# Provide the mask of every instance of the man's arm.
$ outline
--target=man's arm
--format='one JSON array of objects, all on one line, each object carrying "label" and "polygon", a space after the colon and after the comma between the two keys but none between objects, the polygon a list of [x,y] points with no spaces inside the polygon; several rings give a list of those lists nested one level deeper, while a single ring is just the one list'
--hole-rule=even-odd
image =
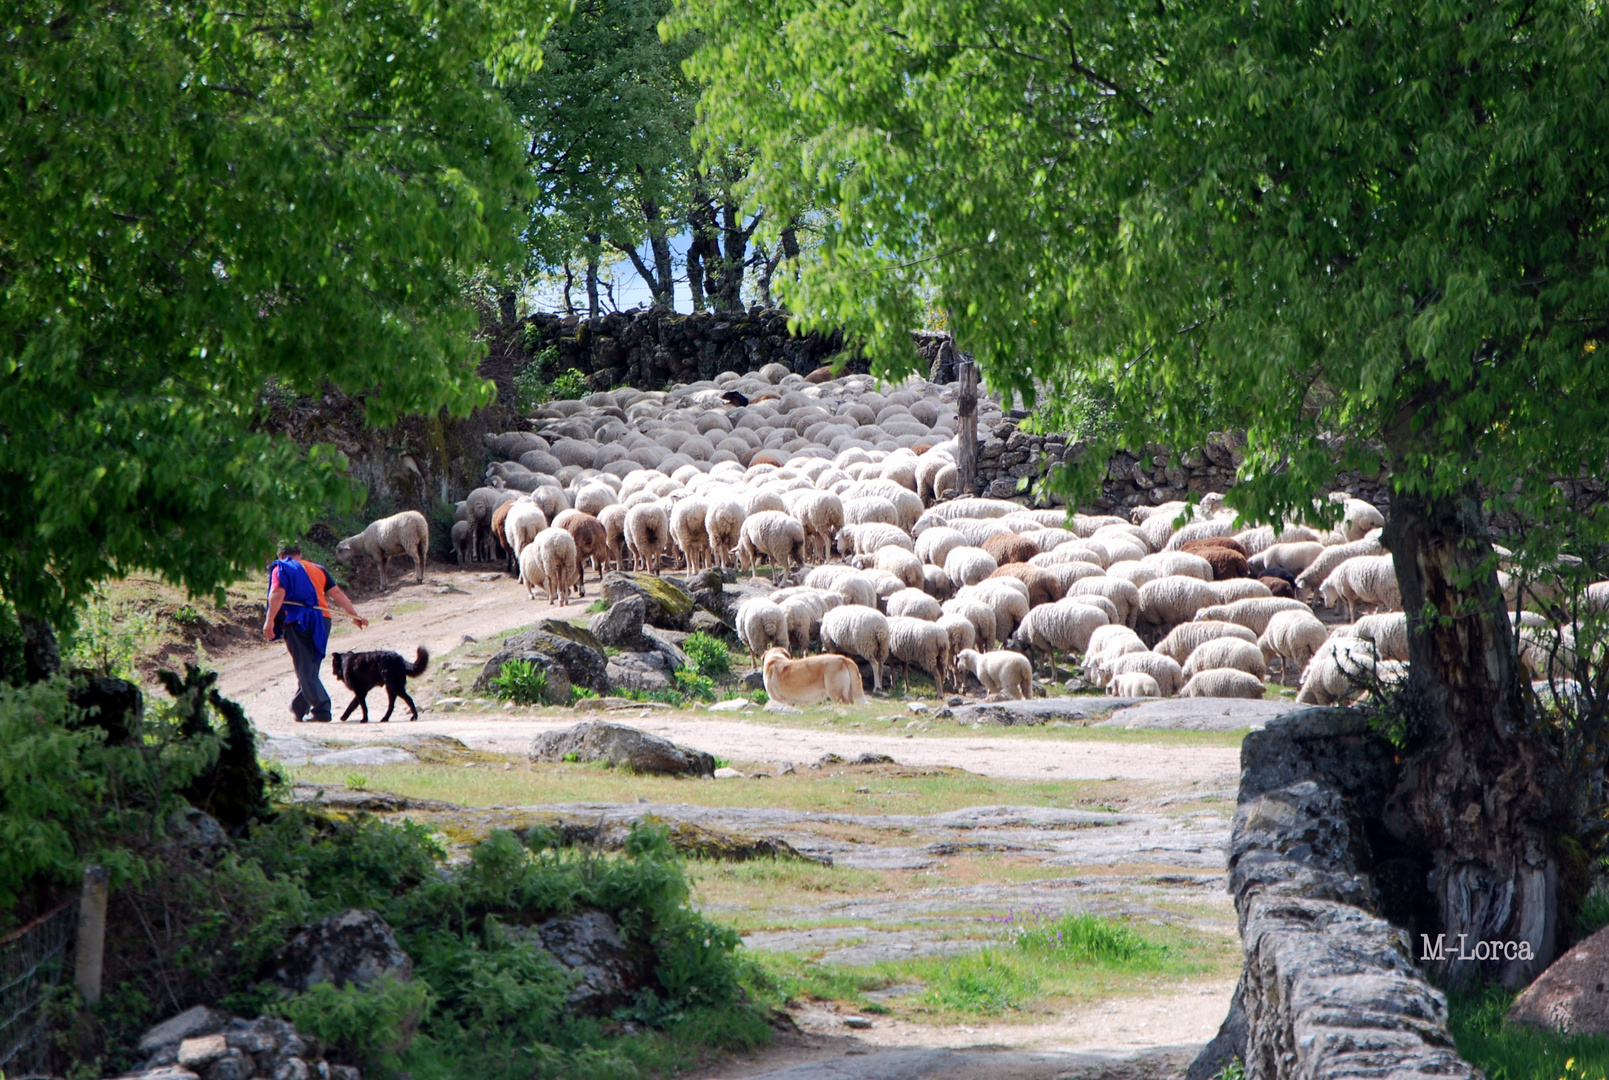
[{"label": "man's arm", "polygon": [[353,604],[341,588],[337,586],[332,586],[327,591],[327,597],[334,602],[351,617],[359,628],[365,628],[369,625],[369,621],[360,615]]},{"label": "man's arm", "polygon": [[285,589],[276,587],[269,593],[267,613],[263,629],[264,640],[273,640],[275,622],[280,611],[285,597]]}]

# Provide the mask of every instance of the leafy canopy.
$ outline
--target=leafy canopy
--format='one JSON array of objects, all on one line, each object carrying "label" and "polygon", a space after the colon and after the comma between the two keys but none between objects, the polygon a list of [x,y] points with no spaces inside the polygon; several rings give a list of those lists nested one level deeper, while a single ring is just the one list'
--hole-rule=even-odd
[{"label": "leafy canopy", "polygon": [[535,70],[554,0],[264,0],[224,5],[205,0],[134,6],[96,0],[21,0],[9,10],[0,56],[0,404],[0,591],[24,610],[61,619],[97,580],[144,567],[197,590],[211,589],[261,559],[272,536],[298,533],[318,509],[347,495],[341,459],[328,448],[301,449],[253,430],[266,388],[315,393],[327,382],[365,396],[370,423],[441,406],[461,413],[489,398],[469,335],[475,324],[459,284],[473,266],[518,261],[516,210],[528,179],[522,137],[495,86]]},{"label": "leafy canopy", "polygon": [[671,29],[704,35],[689,69],[708,86],[701,107],[713,131],[755,146],[754,198],[776,209],[820,203],[835,210],[817,257],[783,290],[805,323],[843,322],[868,339],[888,371],[911,362],[907,337],[927,300],[943,308],[995,387],[1033,394],[1034,384],[1108,398],[1128,439],[1190,447],[1213,425],[1249,428],[1248,457],[1230,501],[1259,518],[1306,510],[1337,464],[1316,433],[1352,435],[1344,466],[1369,465],[1368,442],[1381,447],[1398,489],[1437,499],[1487,490],[1493,509],[1556,517],[1560,497],[1547,478],[1601,470],[1609,445],[1609,370],[1600,344],[1609,315],[1605,198],[1609,190],[1609,15],[1596,3],[1363,0],[1062,5],[1058,0],[978,0],[944,5],[898,0],[681,0]]}]

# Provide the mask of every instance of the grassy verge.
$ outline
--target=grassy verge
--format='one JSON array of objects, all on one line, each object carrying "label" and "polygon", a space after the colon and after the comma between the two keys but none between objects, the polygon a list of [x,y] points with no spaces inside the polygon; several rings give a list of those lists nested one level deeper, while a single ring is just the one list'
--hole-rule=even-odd
[{"label": "grassy verge", "polygon": [[1490,1080],[1600,1080],[1609,1074],[1609,1038],[1589,1035],[1563,1035],[1505,1023],[1503,1019],[1515,995],[1496,987],[1474,993],[1449,996],[1450,1026],[1460,1056],[1483,1071]]}]

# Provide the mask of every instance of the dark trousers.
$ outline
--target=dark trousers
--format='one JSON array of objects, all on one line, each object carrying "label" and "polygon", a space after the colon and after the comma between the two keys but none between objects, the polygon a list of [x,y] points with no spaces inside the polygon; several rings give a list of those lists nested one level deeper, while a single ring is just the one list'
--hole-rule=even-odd
[{"label": "dark trousers", "polygon": [[303,719],[311,709],[313,721],[326,722],[332,719],[332,706],[330,697],[321,683],[320,672],[323,654],[315,649],[311,634],[288,624],[283,627],[283,635],[300,688],[290,704],[296,719]]}]

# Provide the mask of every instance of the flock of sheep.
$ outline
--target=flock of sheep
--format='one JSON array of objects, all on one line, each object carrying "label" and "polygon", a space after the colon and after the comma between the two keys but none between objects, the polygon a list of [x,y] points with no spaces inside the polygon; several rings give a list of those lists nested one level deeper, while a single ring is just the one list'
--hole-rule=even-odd
[{"label": "flock of sheep", "polygon": [[[1299,685],[1298,701],[1326,705],[1402,675],[1407,638],[1392,562],[1378,540],[1383,517],[1371,503],[1338,495],[1343,517],[1337,529],[1241,527],[1220,496],[1134,509],[1129,518],[1034,510],[1004,499],[956,498],[955,390],[915,380],[884,395],[870,376],[803,377],[771,364],[752,376],[731,373],[661,393],[622,389],[543,407],[535,430],[486,437],[498,460],[458,508],[451,539],[460,562],[505,558],[533,597],[538,588],[559,605],[607,570],[768,566],[785,584],[745,600],[736,613],[738,635],[753,657],[777,645],[801,656],[814,648],[864,660],[876,690],[893,664],[926,672],[941,693],[976,679],[988,694],[1030,696],[1036,662],[1045,661],[1054,682],[1059,657],[1080,657],[1083,678],[1121,697],[1263,697],[1268,678]],[[1314,612],[1317,604],[1346,616],[1346,625],[1327,624]],[[983,400],[979,424],[998,423],[999,406]]]}]

